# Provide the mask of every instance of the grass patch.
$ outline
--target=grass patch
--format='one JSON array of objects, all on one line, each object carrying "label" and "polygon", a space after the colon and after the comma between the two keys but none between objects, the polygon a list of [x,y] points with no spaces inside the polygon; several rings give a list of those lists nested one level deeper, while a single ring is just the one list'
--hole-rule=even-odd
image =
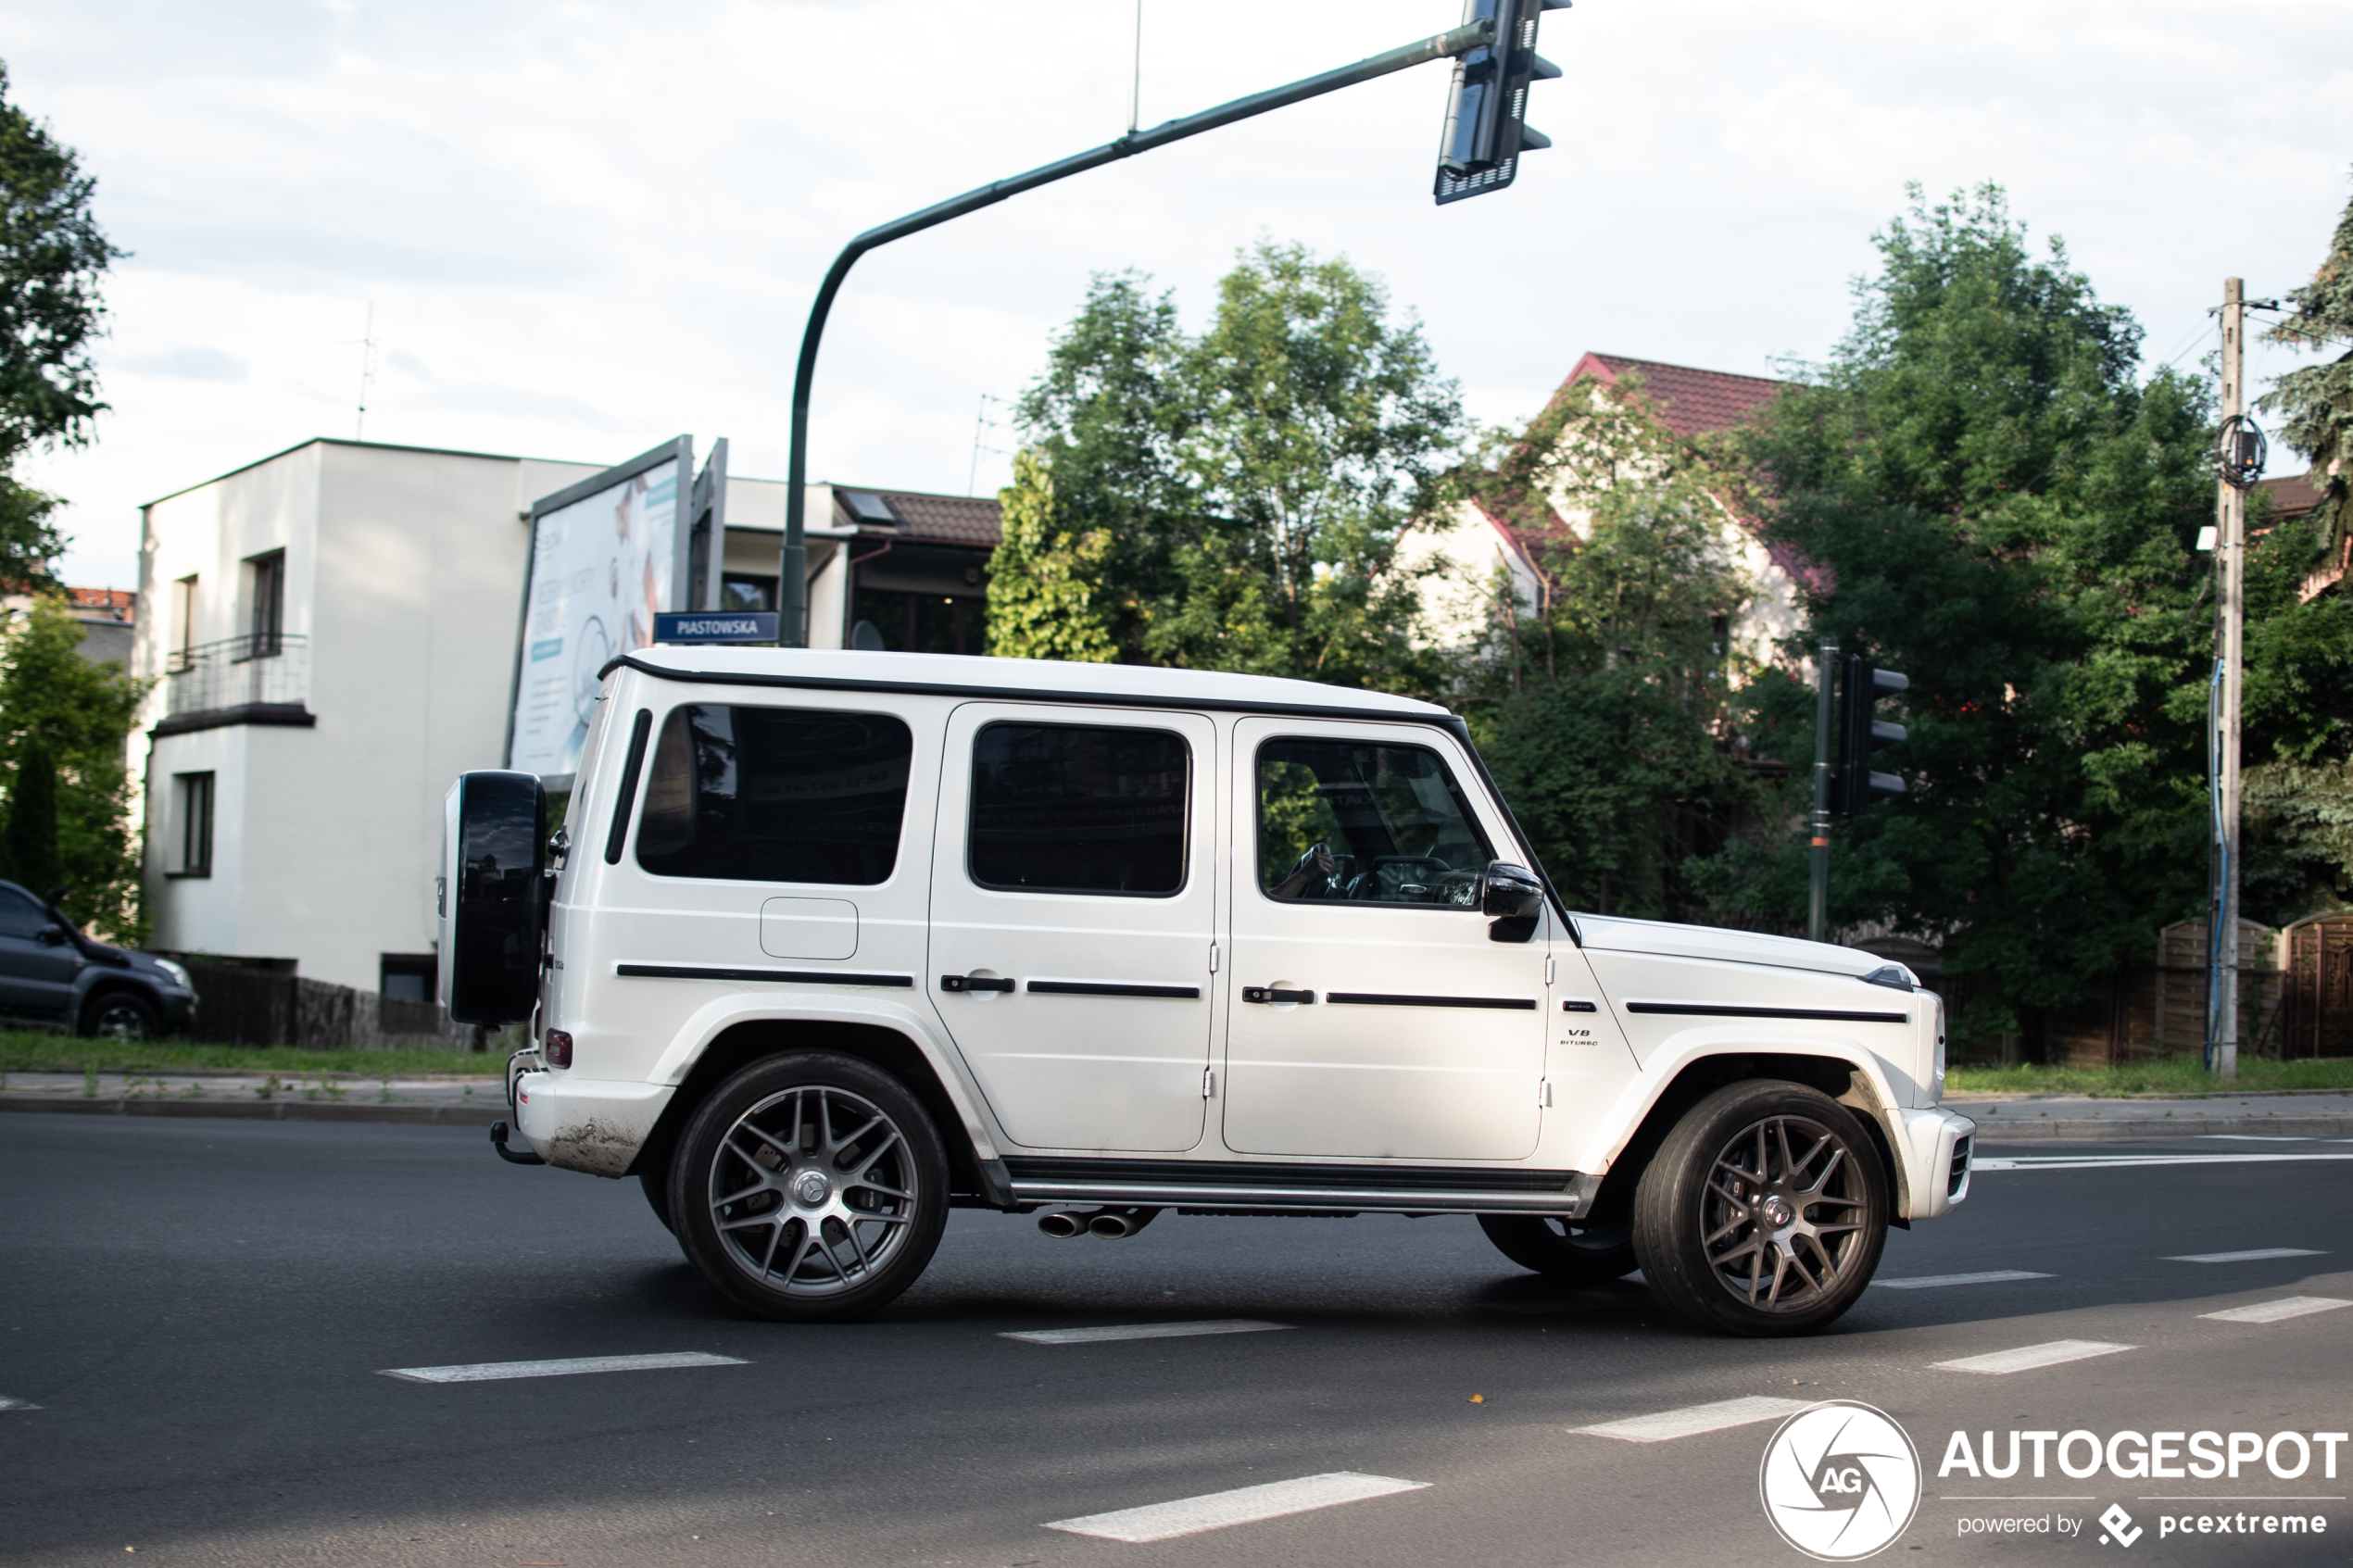
[{"label": "grass patch", "polygon": [[2167,1058],[2119,1067],[2031,1066],[1955,1066],[1947,1075],[1949,1091],[2110,1095],[2146,1094],[2198,1095],[2271,1090],[2353,1090],[2353,1059],[2324,1059],[2284,1062],[2240,1057],[2238,1080],[2225,1085],[2208,1073],[2199,1055]]},{"label": "grass patch", "polygon": [[167,1073],[197,1070],[223,1070],[297,1075],[349,1073],[370,1077],[456,1074],[500,1075],[503,1072],[507,1050],[473,1053],[452,1050],[309,1050],[288,1047],[194,1044],[183,1041],[145,1042],[81,1037],[55,1033],[0,1031],[0,1073]]}]

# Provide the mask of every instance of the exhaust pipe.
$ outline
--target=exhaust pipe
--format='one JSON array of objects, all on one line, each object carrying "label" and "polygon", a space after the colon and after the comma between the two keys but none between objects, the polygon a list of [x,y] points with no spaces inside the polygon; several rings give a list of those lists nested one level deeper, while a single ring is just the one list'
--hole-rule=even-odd
[{"label": "exhaust pipe", "polygon": [[1108,1240],[1127,1238],[1137,1234],[1161,1211],[1156,1208],[1128,1208],[1115,1210],[1108,1209],[1098,1211],[1088,1222],[1087,1227],[1090,1234],[1099,1238]]},{"label": "exhaust pipe", "polygon": [[1048,1236],[1059,1239],[1071,1238],[1086,1233],[1091,1222],[1101,1214],[1101,1210],[1065,1211],[1045,1213],[1038,1221],[1038,1229]]}]

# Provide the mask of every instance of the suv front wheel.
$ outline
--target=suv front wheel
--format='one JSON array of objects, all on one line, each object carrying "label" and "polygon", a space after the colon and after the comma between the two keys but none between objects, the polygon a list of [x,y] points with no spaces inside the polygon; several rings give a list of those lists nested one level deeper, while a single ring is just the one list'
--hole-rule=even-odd
[{"label": "suv front wheel", "polygon": [[1792,1336],[1819,1330],[1847,1311],[1868,1286],[1880,1260],[1889,1214],[1888,1184],[1877,1150],[1854,1113],[1816,1089],[1783,1082],[1754,1081],[1729,1085],[1707,1096],[1682,1117],[1644,1171],[1635,1195],[1633,1241],[1645,1278],[1675,1311],[1700,1325],[1753,1336]]},{"label": "suv front wheel", "polygon": [[947,1204],[947,1163],[939,1135],[921,1105],[897,1079],[863,1061],[831,1052],[803,1051],[764,1059],[726,1080],[692,1115],[670,1166],[667,1215],[689,1261],[711,1285],[751,1313],[785,1321],[840,1321],[866,1315],[895,1298],[922,1273],[943,1234]]}]

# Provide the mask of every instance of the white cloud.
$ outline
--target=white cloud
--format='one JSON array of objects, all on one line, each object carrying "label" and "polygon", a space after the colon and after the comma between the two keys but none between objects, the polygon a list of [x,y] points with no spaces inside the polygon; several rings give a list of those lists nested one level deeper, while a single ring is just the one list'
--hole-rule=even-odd
[{"label": "white cloud", "polygon": [[[134,253],[113,281],[114,331],[101,356],[111,412],[92,449],[37,459],[35,481],[69,497],[75,582],[133,580],[138,504],[314,434],[351,433],[368,307],[383,347],[366,431],[376,440],[614,460],[680,431],[733,437],[737,471],[782,474],[792,364],[813,287],[839,244],[870,224],[1110,138],[1126,125],[1130,6],[1122,0],[911,0],[869,4],[301,0],[0,0],[14,95],[87,156],[108,231]],[[876,253],[859,265],[835,312],[817,385],[812,465],[821,476],[960,492],[971,470],[978,399],[1018,392],[1095,270],[1139,267],[1174,287],[1196,321],[1235,249],[1263,233],[1349,253],[1424,318],[1441,360],[1483,419],[1529,413],[1586,347],[1756,373],[1778,353],[1819,358],[1846,326],[1849,285],[1910,180],[1935,193],[1994,179],[2038,232],[2060,232],[2105,296],[2134,309],[2157,356],[2196,345],[2226,273],[2273,295],[2308,277],[2347,192],[2338,107],[2352,99],[2353,10],[2290,0],[2232,9],[2120,0],[1743,4],[1729,0],[1587,0],[1545,17],[1542,49],[1567,74],[1535,90],[1530,115],[1558,149],[1529,157],[1515,190],[1440,210],[1428,198],[1444,68],[1428,67],[1066,182]],[[1450,26],[1453,1],[1147,0],[1143,111],[1149,124]],[[1006,459],[984,455],[979,483],[1000,483]],[[2296,361],[2258,348],[2259,377]]]}]

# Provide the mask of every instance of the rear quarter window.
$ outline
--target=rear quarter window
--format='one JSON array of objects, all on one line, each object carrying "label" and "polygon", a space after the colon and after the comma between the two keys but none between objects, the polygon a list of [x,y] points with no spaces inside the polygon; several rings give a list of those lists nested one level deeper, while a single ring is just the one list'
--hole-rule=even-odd
[{"label": "rear quarter window", "polygon": [[636,851],[639,866],[659,876],[875,886],[890,879],[898,858],[912,749],[912,731],[893,715],[735,705],[691,705],[673,709],[661,725],[646,784]]}]

